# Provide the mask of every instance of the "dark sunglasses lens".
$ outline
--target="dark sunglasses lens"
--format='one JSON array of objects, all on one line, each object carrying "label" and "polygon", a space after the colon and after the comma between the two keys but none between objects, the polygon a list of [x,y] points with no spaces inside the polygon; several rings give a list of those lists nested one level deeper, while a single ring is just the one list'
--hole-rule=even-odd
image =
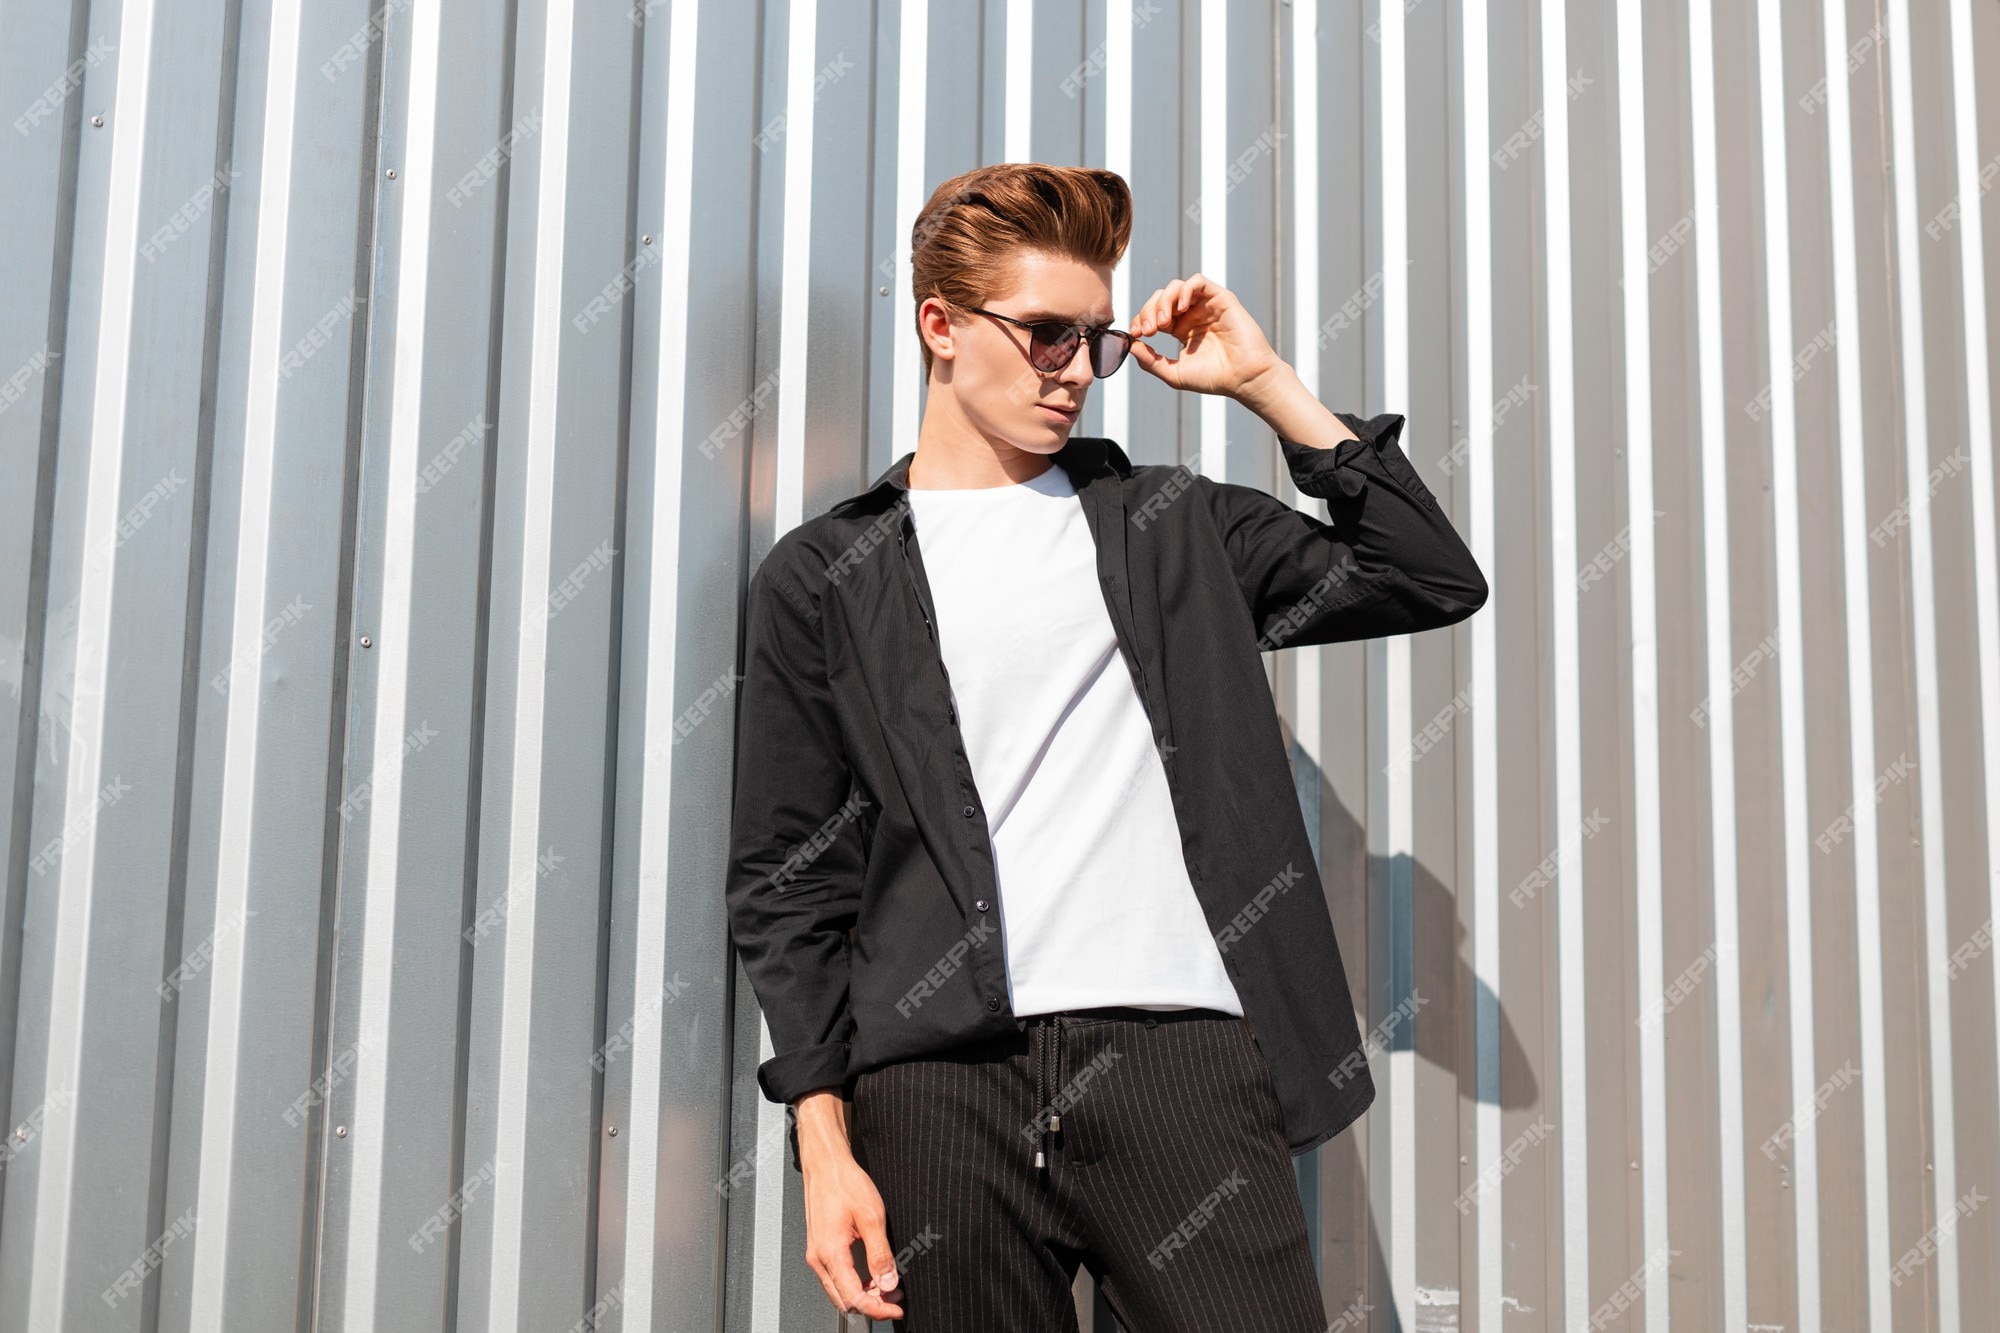
[{"label": "dark sunglasses lens", "polygon": [[1093,374],[1098,378],[1106,377],[1118,370],[1130,349],[1130,340],[1109,331],[1104,331],[1091,336]]},{"label": "dark sunglasses lens", "polygon": [[1043,323],[1032,326],[1031,360],[1037,370],[1046,374],[1058,373],[1068,366],[1077,348],[1078,336],[1074,327],[1055,323]]}]

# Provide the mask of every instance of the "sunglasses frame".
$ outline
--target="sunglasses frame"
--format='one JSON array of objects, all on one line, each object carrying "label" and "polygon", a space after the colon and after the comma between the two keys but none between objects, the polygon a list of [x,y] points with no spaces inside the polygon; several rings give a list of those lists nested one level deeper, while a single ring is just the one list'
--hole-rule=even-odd
[{"label": "sunglasses frame", "polygon": [[[1090,345],[1090,365],[1094,378],[1103,379],[1116,372],[1128,358],[1136,336],[1127,331],[1079,323],[1068,323],[1056,320],[1026,321],[1006,314],[977,307],[965,307],[969,312],[987,315],[1028,330],[1031,335],[1027,357],[1031,366],[1040,374],[1057,375],[1071,363],[1079,346],[1087,340]],[[1108,371],[1098,371],[1100,345],[1106,337],[1117,338],[1123,346],[1117,361]],[[1053,366],[1045,366],[1037,357],[1037,352],[1056,359]],[[1042,330],[1061,330],[1055,339],[1046,338]]]}]

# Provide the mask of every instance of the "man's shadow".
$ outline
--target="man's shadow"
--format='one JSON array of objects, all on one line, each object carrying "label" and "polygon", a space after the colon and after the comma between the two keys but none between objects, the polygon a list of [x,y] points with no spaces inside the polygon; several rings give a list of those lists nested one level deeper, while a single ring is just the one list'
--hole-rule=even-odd
[{"label": "man's shadow", "polygon": [[[1514,1110],[1538,1106],[1541,1094],[1526,1050],[1492,991],[1474,972],[1458,894],[1408,856],[1385,861],[1366,852],[1366,830],[1351,810],[1330,794],[1316,765],[1298,746],[1288,719],[1280,718],[1305,809],[1319,808],[1320,820],[1306,819],[1341,948],[1352,1000],[1365,1035],[1377,1036],[1376,1099],[1358,1123],[1294,1161],[1332,1333],[1405,1332],[1391,1297],[1388,1242],[1376,1222],[1385,1210],[1370,1206],[1370,1179],[1357,1129],[1372,1124],[1374,1134],[1389,1134],[1388,1056],[1411,1051],[1428,1065],[1455,1072],[1458,1099]],[[1144,1333],[1122,1328],[1087,1270],[1079,1270],[1075,1289],[1081,1333]],[[1491,1081],[1481,1089],[1475,1039],[1465,1039],[1488,1004],[1497,1010],[1498,1039]],[[1404,975],[1384,985],[1375,973],[1405,931],[1410,942]],[[1407,1002],[1414,1021],[1382,1021]],[[1368,995],[1371,979],[1382,996],[1371,1010]],[[1370,913],[1386,911],[1391,920],[1371,922]],[[1450,763],[1448,749],[1430,762]],[[1387,1182],[1375,1182],[1375,1193],[1382,1196]]]}]

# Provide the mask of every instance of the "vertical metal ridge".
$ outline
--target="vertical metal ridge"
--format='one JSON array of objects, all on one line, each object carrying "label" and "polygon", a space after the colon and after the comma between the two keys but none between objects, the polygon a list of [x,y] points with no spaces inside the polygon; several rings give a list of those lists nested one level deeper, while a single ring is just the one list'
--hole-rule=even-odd
[{"label": "vertical metal ridge", "polygon": [[1561,1108],[1563,1323],[1575,1333],[1585,1333],[1590,1323],[1589,1135],[1586,1026],[1589,1011],[1585,943],[1581,765],[1579,650],[1575,405],[1568,121],[1567,7],[1563,0],[1544,0],[1539,11],[1545,205],[1546,314],[1549,391],[1550,563],[1552,744],[1555,792],[1559,1023]]},{"label": "vertical metal ridge", "polygon": [[1731,690],[1730,568],[1725,460],[1728,442],[1724,425],[1719,203],[1713,33],[1710,0],[1692,0],[1689,9],[1693,126],[1700,417],[1706,680],[1713,713],[1708,731],[1710,839],[1716,937],[1718,1114],[1722,1208],[1722,1314],[1725,1333],[1746,1333],[1747,1305],[1743,1095],[1736,828],[1735,731]]},{"label": "vertical metal ridge", "polygon": [[1475,1221],[1474,1260],[1478,1293],[1468,1326],[1484,1333],[1501,1329],[1504,1317],[1503,1185],[1501,1064],[1503,939],[1499,901],[1499,827],[1497,618],[1511,602],[1496,574],[1497,537],[1493,247],[1488,5],[1485,0],[1463,0],[1461,11],[1462,126],[1461,143],[1464,207],[1465,443],[1470,496],[1469,545],[1480,568],[1489,575],[1489,608],[1471,621],[1471,784],[1473,932],[1473,1142],[1469,1153]]},{"label": "vertical metal ridge", "polygon": [[[1987,863],[1988,932],[2000,917],[2000,801],[2000,537],[1996,537],[1993,413],[1985,254],[1984,194],[1990,183],[1980,162],[1975,30],[1968,0],[1948,0],[1957,202],[1964,216],[1958,244],[1960,266],[1971,514],[1980,725],[1978,769],[1983,778],[1983,842]],[[2000,1031],[2000,968],[1994,969],[1996,1031]],[[1958,942],[1946,941],[1956,966]]]},{"label": "vertical metal ridge", "polygon": [[[1415,903],[1414,792],[1405,740],[1413,731],[1412,651],[1409,636],[1396,636],[1370,645],[1369,675],[1379,679],[1379,703],[1390,762],[1380,768],[1380,813],[1371,795],[1370,826],[1379,826],[1385,892],[1388,968],[1383,1023],[1413,996],[1415,981]],[[1381,185],[1378,214],[1382,283],[1380,331],[1382,402],[1391,410],[1413,414],[1408,271],[1409,241],[1407,5],[1399,0],[1379,0]],[[1388,1123],[1381,1140],[1387,1169],[1378,1186],[1388,1193],[1390,1294],[1400,1323],[1413,1328],[1417,1319],[1418,1133],[1415,1028],[1420,1020],[1413,1014],[1385,1051]],[[1416,448],[1417,431],[1403,436],[1404,451]]]},{"label": "vertical metal ridge", "polygon": [[[1225,0],[1200,0],[1198,63],[1200,110],[1198,149],[1199,230],[1197,244],[1197,270],[1219,284],[1227,285],[1229,226],[1226,175],[1229,165],[1228,31],[1229,17]],[[1199,471],[1217,481],[1229,481],[1227,400],[1217,395],[1201,395],[1195,406],[1199,423]]]},{"label": "vertical metal ridge", "polygon": [[[1640,1004],[1641,1225],[1644,1255],[1671,1254],[1668,1201],[1667,1105],[1664,1021],[1666,1003],[1661,852],[1657,576],[1654,524],[1651,310],[1648,263],[1651,246],[1645,154],[1646,127],[1644,38],[1639,0],[1618,0],[1616,45],[1619,91],[1620,258],[1623,275],[1626,416],[1624,427],[1627,512],[1630,528],[1632,771],[1633,788],[1636,991]],[[1645,1284],[1646,1333],[1668,1333],[1671,1327],[1670,1284],[1662,1276]]]},{"label": "vertical metal ridge", "polygon": [[[549,622],[556,525],[554,497],[565,326],[563,267],[567,256],[575,0],[544,0],[539,100],[546,126],[538,136],[529,338],[533,348],[523,434],[523,502],[519,600],[511,615],[515,674],[507,748],[507,882],[533,884],[542,823],[546,685],[550,665]],[[503,1328],[520,1323],[529,1110],[540,918],[533,896],[525,909],[509,911],[503,942],[495,1116],[493,1253],[489,1275],[487,1319]]]},{"label": "vertical metal ridge", "polygon": [[[95,811],[105,781],[123,781],[120,774],[105,775],[103,749],[110,673],[121,471],[128,429],[126,410],[133,353],[143,163],[147,137],[154,15],[146,0],[137,0],[122,10],[100,290],[85,464],[71,727],[62,808],[66,823],[80,811]],[[43,1123],[28,1308],[29,1325],[55,1327],[65,1321],[71,1269],[79,1127],[78,1093],[85,1056],[85,1014],[98,830],[93,825],[60,860],[52,952],[54,959],[45,1083],[56,1082],[68,1094]]]},{"label": "vertical metal ridge", "polygon": [[[613,950],[614,925],[619,919],[618,779],[624,747],[617,721],[632,693],[645,697],[648,674],[639,675],[639,690],[628,692],[626,665],[627,610],[631,596],[632,464],[635,406],[641,369],[638,353],[641,301],[628,301],[621,325],[617,442],[618,460],[612,488],[613,548],[622,554],[616,567],[606,664],[614,680],[603,789],[608,795],[603,814],[598,943],[594,954],[593,1051],[608,1053],[614,1034],[610,1020],[614,972],[622,965]],[[644,14],[635,19],[629,57],[627,115],[630,131],[625,169],[624,251],[637,257],[647,244],[664,245],[664,234],[643,234],[646,57]],[[617,1254],[616,1279],[605,1287],[607,1265],[604,1246],[606,1151],[600,1146],[587,1155],[581,1283],[588,1310],[598,1310],[601,1302],[623,1299],[623,1254]],[[607,1095],[606,1061],[593,1060],[589,1118],[595,1145],[605,1145],[614,1114],[630,1128],[630,1098],[618,1108]],[[716,1209],[718,1256],[712,1296],[716,1322],[721,1322],[725,1305],[726,1217]],[[659,1030],[633,986],[632,1039],[636,1047],[647,1025]],[[726,1144],[727,1111],[718,1116],[717,1144]],[[673,503],[653,506],[655,512],[678,512],[678,492]],[[670,664],[675,659],[670,651],[657,658]]]},{"label": "vertical metal ridge", "polygon": [[1922,286],[1922,260],[1918,250],[1917,161],[1911,15],[1907,0],[1888,0],[1896,244],[1896,283],[1899,299],[1908,524],[1910,605],[1916,711],[1926,995],[1933,1171],[1930,1188],[1936,1247],[1938,1333],[1959,1333],[1957,1265],[1954,1072],[1952,1066],[1951,999],[1945,967],[1950,949],[1943,816],[1940,696],[1934,571],[1935,545],[1928,480],[1930,432]]},{"label": "vertical metal ridge", "polygon": [[1790,252],[1792,242],[1785,98],[1783,23],[1775,0],[1757,0],[1758,99],[1760,104],[1767,354],[1771,376],[1769,447],[1772,466],[1771,498],[1779,619],[1780,772],[1785,914],[1793,1158],[1792,1188],[1796,1260],[1796,1316],[1802,1333],[1820,1333],[1818,1126],[1814,1097],[1818,1083],[1813,998],[1812,873],[1808,826],[1801,572],[1799,565],[1798,449]]},{"label": "vertical metal ridge", "polygon": [[[1827,0],[1823,6],[1830,207],[1836,329],[1851,331],[1835,340],[1839,427],[1843,602],[1845,621],[1850,786],[1857,792],[1872,783],[1876,768],[1873,641],[1868,582],[1866,478],[1863,466],[1863,398],[1850,95],[1846,68],[1849,48],[1845,0]],[[1871,1333],[1892,1333],[1886,1090],[1887,1071],[1883,990],[1879,842],[1875,803],[1856,802],[1853,816],[1858,988],[1862,1053],[1863,1181],[1867,1242],[1864,1269]]]},{"label": "vertical metal ridge", "polygon": [[[369,403],[375,385],[371,373],[375,255],[381,242],[381,200],[378,153],[388,84],[384,76],[384,40],[369,45],[365,62],[360,141],[356,150],[356,203],[351,267],[357,298],[372,317],[356,320],[350,336],[347,409],[340,471],[341,501],[335,605],[329,643],[331,696],[327,714],[325,791],[343,793],[353,716],[354,615],[360,534],[362,471]],[[319,908],[314,955],[312,1032],[307,1070],[316,1078],[329,1067],[339,989],[337,963],[342,853],[340,802],[329,799],[320,830]],[[307,1164],[300,1200],[299,1286],[294,1319],[298,1333],[318,1328],[326,1307],[327,1178],[331,1166],[327,1111],[322,1099],[306,1108],[303,1133]]]},{"label": "vertical metal ridge", "polygon": [[[1133,27],[1133,0],[1106,0],[1105,70],[1103,163],[1130,183],[1134,172],[1135,77]],[[1129,456],[1136,457],[1131,436],[1131,377],[1121,372],[1097,384],[1099,433],[1120,443]],[[1112,306],[1121,327],[1128,327],[1133,311],[1133,251],[1140,243],[1134,198],[1134,228],[1126,256],[1112,272]],[[914,118],[921,134],[921,107]],[[1130,367],[1136,372],[1135,358]]]},{"label": "vertical metal ridge", "polygon": [[[650,368],[654,440],[652,516],[646,615],[647,661],[643,684],[645,729],[639,807],[646,812],[637,835],[633,989],[635,1009],[654,984],[665,984],[671,890],[668,875],[672,845],[670,813],[675,807],[673,750],[662,741],[672,732],[677,660],[680,654],[680,587],[674,572],[680,546],[686,449],[677,445],[686,419],[688,321],[686,312],[692,262],[691,213],[675,204],[691,197],[694,182],[703,0],[672,5],[664,31],[666,51],[646,91],[661,103],[638,138],[655,134],[664,160],[657,198],[646,203],[659,219],[658,246],[662,268],[655,363]],[[662,1211],[657,1137],[634,1132],[628,1151],[618,1286],[626,1324],[638,1329],[654,1325],[654,1293],[658,1288],[656,1223]],[[627,1118],[635,1129],[659,1123],[666,1066],[662,1025],[649,1021],[635,1026],[631,1066],[631,1098]],[[649,55],[659,55],[648,20]]]},{"label": "vertical metal ridge", "polygon": [[[453,1113],[446,1168],[451,1200],[465,1188],[470,1133],[476,985],[475,939],[464,934],[480,922],[479,879],[491,651],[495,610],[493,600],[499,432],[504,415],[504,360],[513,186],[513,154],[499,161],[493,179],[492,253],[487,282],[489,311],[479,440],[481,485],[478,503],[475,608],[470,673],[474,688],[460,902],[461,940],[454,1030],[451,1104]],[[502,0],[495,128],[506,143],[518,123],[516,116],[521,0]],[[465,1227],[452,1224],[445,1238],[443,1323],[453,1329],[462,1322],[462,1296],[469,1282],[465,1270]],[[510,896],[521,881],[509,874]]]},{"label": "vertical metal ridge", "polygon": [[892,321],[898,331],[890,364],[893,377],[889,458],[894,459],[915,449],[919,429],[922,366],[921,343],[911,328],[915,303],[911,244],[913,224],[927,201],[925,154],[930,29],[928,0],[903,0],[898,52],[894,199],[895,277],[891,285]]},{"label": "vertical metal ridge", "polygon": [[[189,1323],[223,1326],[215,1301],[227,1260],[226,1248],[238,1228],[231,1213],[233,1176],[241,1169],[236,1136],[246,932],[218,932],[211,979],[202,1087],[196,1216],[210,1221],[195,1231]],[[197,436],[183,678],[172,885],[163,961],[163,981],[181,964],[187,888],[188,786],[200,686],[200,644],[207,576],[218,370],[230,207],[217,208],[207,261],[201,417]],[[232,917],[249,912],[248,849],[255,775],[252,755],[262,681],[230,690],[214,917],[220,922],[226,894]],[[279,339],[270,307],[281,303],[282,285],[266,267],[263,241],[289,224],[289,195],[274,208],[274,196],[289,189],[290,122],[280,116],[278,143],[265,135],[263,159],[258,177],[258,321],[274,353]],[[154,1125],[155,1180],[148,1208],[147,1236],[160,1236],[167,1230],[167,1164],[172,1134],[180,1003],[162,1005]],[[241,48],[241,0],[230,0],[225,12],[214,162],[218,178],[232,179]],[[276,392],[252,374],[244,444],[247,494],[253,457],[269,483],[271,454],[252,450],[275,442]],[[251,594],[240,574],[235,589],[230,642],[239,644],[261,638],[266,566],[261,549],[252,557]],[[239,551],[252,550],[251,539],[268,536],[270,512],[249,496]],[[289,28],[296,56],[297,8],[280,3],[273,7],[274,37]],[[157,1325],[157,1282],[149,1284],[146,1324]]]},{"label": "vertical metal ridge", "polygon": [[375,708],[370,733],[361,743],[370,757],[371,802],[391,816],[369,819],[360,853],[363,896],[357,993],[352,997],[359,1040],[381,1045],[357,1057],[353,1096],[355,1122],[376,1132],[355,1134],[341,1319],[355,1333],[372,1328],[376,1317],[385,1190],[388,1071],[400,872],[403,738],[406,732],[416,557],[414,497],[424,396],[433,232],[431,189],[436,165],[443,13],[437,7],[412,7],[405,151],[400,172],[423,188],[403,191],[399,205],[396,322],[387,383],[386,505],[382,520],[383,575],[374,654]]},{"label": "vertical metal ridge", "polygon": [[[35,774],[43,740],[44,693],[47,688],[49,607],[56,514],[55,497],[70,323],[69,293],[74,277],[83,113],[80,102],[73,98],[65,108],[55,155],[58,163],[43,333],[40,414],[34,426],[33,476],[34,484],[28,566],[21,578],[24,588],[17,667],[19,673],[12,788],[0,877],[0,1108],[17,1106],[19,1031],[23,1022],[24,934],[37,788]],[[39,1218],[31,1197],[9,1189],[10,1180],[21,1173],[0,1162],[0,1253],[10,1240],[18,1248],[25,1233],[31,1256],[18,1266],[33,1271],[33,1249],[46,1232],[10,1218]],[[88,53],[91,0],[74,0],[68,18],[64,69],[74,68]],[[0,1143],[11,1149],[22,1147],[18,1129],[0,1125]],[[20,1309],[24,1298],[0,1309]],[[10,1192],[17,1203],[8,1209]]]},{"label": "vertical metal ridge", "polygon": [[1003,141],[1003,162],[1026,162],[1032,160],[1034,100],[1031,95],[1034,53],[1034,0],[1005,0],[1005,71]]}]

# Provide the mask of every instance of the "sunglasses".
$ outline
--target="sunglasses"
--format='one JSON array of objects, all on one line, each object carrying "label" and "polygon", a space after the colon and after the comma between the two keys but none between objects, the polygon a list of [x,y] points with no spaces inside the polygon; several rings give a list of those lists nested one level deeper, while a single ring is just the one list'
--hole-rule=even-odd
[{"label": "sunglasses", "polygon": [[1008,315],[975,307],[965,307],[972,312],[991,316],[1030,331],[1029,363],[1039,372],[1046,375],[1059,373],[1070,364],[1081,340],[1088,339],[1091,367],[1095,378],[1104,378],[1115,372],[1126,359],[1135,338],[1130,332],[1058,321],[1024,321]]}]

